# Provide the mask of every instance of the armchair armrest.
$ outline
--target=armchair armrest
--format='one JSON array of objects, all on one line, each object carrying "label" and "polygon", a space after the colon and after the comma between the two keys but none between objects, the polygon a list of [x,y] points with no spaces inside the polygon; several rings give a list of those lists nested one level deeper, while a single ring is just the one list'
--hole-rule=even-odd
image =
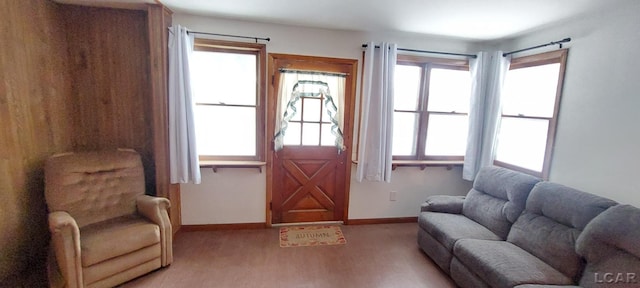
[{"label": "armchair armrest", "polygon": [[48,218],[49,224],[49,229],[52,236],[52,246],[58,267],[62,275],[66,282],[66,287],[83,287],[83,281],[81,259],[80,233],[76,222],[71,215],[63,211],[56,211],[49,214]]},{"label": "armchair armrest", "polygon": [[465,196],[436,195],[428,198],[421,206],[421,212],[436,212],[456,214],[461,214],[465,197]]},{"label": "armchair armrest", "polygon": [[172,263],[172,236],[173,238],[171,223],[167,211],[170,207],[170,202],[167,198],[148,196],[150,195],[143,195],[137,197],[136,201],[138,213],[158,225],[160,229],[161,239],[161,244],[162,256],[161,263],[163,267],[167,266]]}]

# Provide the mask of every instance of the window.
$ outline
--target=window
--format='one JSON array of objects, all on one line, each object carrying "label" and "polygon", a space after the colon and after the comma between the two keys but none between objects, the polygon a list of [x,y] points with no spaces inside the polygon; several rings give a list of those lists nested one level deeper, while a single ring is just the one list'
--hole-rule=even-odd
[{"label": "window", "polygon": [[344,84],[345,78],[341,75],[333,75],[321,73],[309,73],[292,71],[288,72],[283,70],[282,83],[281,88],[286,96],[295,94],[297,97],[285,97],[289,100],[287,114],[294,115],[286,121],[286,133],[284,133],[283,144],[287,146],[336,146],[342,142],[342,134],[339,124],[338,105],[342,105]]},{"label": "window", "polygon": [[191,65],[192,90],[195,103],[195,120],[197,145],[201,160],[262,161],[264,153],[264,102],[265,97],[263,78],[266,70],[265,65],[265,46],[261,44],[240,43],[202,39],[196,39]]},{"label": "window", "polygon": [[456,60],[415,57],[404,55],[398,55],[398,61],[395,68],[394,97],[393,155],[396,160],[463,160],[466,148],[471,81],[467,60]]},{"label": "window", "polygon": [[518,58],[514,58],[511,62],[510,69],[506,74],[502,97],[502,110],[501,125],[499,130],[495,164],[501,166],[528,173],[546,179],[548,176],[555,133],[566,60],[567,49]]}]

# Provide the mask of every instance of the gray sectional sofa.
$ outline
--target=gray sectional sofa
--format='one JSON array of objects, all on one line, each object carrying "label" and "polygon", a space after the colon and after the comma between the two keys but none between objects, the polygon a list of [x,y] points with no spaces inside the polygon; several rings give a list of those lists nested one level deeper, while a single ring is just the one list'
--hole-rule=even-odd
[{"label": "gray sectional sofa", "polygon": [[585,287],[640,287],[640,209],[627,205],[618,205],[614,201],[554,183],[544,181],[528,175],[498,167],[482,168],[466,197],[446,196],[432,196],[422,205],[418,223],[418,243],[421,249],[461,287],[517,287],[522,288],[545,287],[559,287],[577,285]]}]

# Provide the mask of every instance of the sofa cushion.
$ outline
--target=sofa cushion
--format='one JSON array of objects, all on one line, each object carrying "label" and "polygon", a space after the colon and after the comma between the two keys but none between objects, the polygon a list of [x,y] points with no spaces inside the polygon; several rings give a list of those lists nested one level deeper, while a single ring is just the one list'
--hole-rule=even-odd
[{"label": "sofa cushion", "polygon": [[418,221],[419,227],[428,233],[450,251],[453,251],[454,244],[457,240],[467,238],[493,240],[501,240],[501,238],[483,226],[471,220],[463,215],[433,212],[422,212],[419,216]]},{"label": "sofa cushion", "polygon": [[160,236],[159,227],[155,224],[143,218],[133,215],[122,217],[90,225],[80,230],[81,238],[81,257],[83,267],[87,267],[99,262],[126,254],[156,244],[160,242]]},{"label": "sofa cushion", "polygon": [[479,172],[474,182],[473,187],[466,197],[463,207],[462,213],[469,218],[481,224],[503,239],[506,239],[512,224],[525,208],[526,200],[531,190],[540,179],[534,177],[529,175],[499,167],[484,167]]},{"label": "sofa cushion", "polygon": [[582,230],[589,221],[607,208],[616,204],[614,201],[601,197],[576,190],[559,184],[547,182],[540,182],[533,189],[527,201],[526,210],[513,225],[507,240],[539,258],[567,276],[577,281],[582,267],[581,257],[575,252],[576,241]]},{"label": "sofa cushion", "polygon": [[450,275],[458,287],[469,288],[492,288],[488,284],[463,264],[455,257],[451,260],[450,267]]},{"label": "sofa cushion", "polygon": [[520,285],[513,287],[516,288],[581,288],[580,286],[572,285],[554,285],[534,284],[526,284],[524,285]]},{"label": "sofa cushion", "polygon": [[483,280],[492,287],[512,287],[522,284],[542,284],[571,285],[573,280],[546,263],[513,244],[505,241],[497,241],[470,239],[462,239],[457,241],[454,247],[454,255],[458,261]]},{"label": "sofa cushion", "polygon": [[605,284],[616,285],[622,287],[626,284],[632,284],[640,286],[640,246],[638,242],[640,238],[640,209],[629,205],[619,205],[610,208],[596,217],[587,225],[577,241],[576,251],[587,260],[585,270],[580,280],[580,285],[584,287],[598,287]]},{"label": "sofa cushion", "polygon": [[451,250],[442,245],[439,241],[434,238],[428,233],[419,227],[417,240],[418,244],[422,251],[446,273],[449,274],[450,272],[450,266],[453,255]]}]

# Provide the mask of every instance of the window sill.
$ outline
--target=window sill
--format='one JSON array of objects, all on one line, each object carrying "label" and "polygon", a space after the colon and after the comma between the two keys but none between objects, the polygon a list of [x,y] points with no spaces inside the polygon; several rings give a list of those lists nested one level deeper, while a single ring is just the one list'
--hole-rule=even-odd
[{"label": "window sill", "polygon": [[[397,167],[419,167],[421,171],[428,167],[446,167],[447,170],[451,170],[455,166],[462,166],[465,162],[461,160],[392,160],[392,170],[396,170]],[[358,161],[353,159],[353,163],[357,165]]]},{"label": "window sill", "polygon": [[257,168],[261,174],[262,172],[262,167],[266,165],[266,162],[258,161],[220,161],[204,160],[200,160],[200,168],[212,168],[214,173],[217,173],[217,168]]}]

